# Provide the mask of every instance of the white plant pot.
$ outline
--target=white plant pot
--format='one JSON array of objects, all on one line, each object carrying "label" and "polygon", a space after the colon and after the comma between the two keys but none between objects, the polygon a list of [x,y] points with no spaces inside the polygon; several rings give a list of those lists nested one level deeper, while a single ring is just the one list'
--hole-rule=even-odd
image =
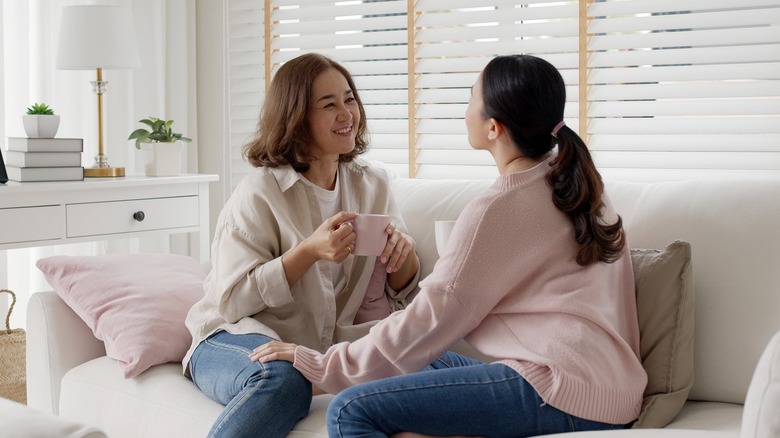
[{"label": "white plant pot", "polygon": [[145,143],[141,144],[144,164],[144,171],[146,176],[177,176],[181,174],[181,159],[183,147],[183,142],[174,142],[172,143]]},{"label": "white plant pot", "polygon": [[60,115],[29,115],[25,114],[23,117],[23,123],[26,134],[30,138],[52,138],[56,136],[60,121]]}]

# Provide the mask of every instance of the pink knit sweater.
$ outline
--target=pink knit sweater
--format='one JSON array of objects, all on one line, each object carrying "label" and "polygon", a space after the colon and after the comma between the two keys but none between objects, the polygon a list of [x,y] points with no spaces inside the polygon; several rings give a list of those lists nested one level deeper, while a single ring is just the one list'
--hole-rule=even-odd
[{"label": "pink knit sweater", "polygon": [[[628,423],[638,417],[647,378],[639,360],[639,335],[632,267],[627,246],[619,260],[610,264],[599,262],[582,268],[575,261],[576,245],[570,220],[553,206],[551,190],[545,180],[549,159],[531,170],[500,176],[493,185],[464,209],[457,221],[445,253],[438,261],[431,275],[420,283],[421,291],[405,310],[396,312],[372,328],[368,335],[354,342],[334,344],[325,354],[303,347],[296,348],[294,366],[317,386],[332,393],[361,382],[419,371],[462,338],[481,352],[516,370],[534,387],[546,403],[578,417],[614,424]],[[609,222],[616,220],[615,212],[607,199],[606,217]]]}]

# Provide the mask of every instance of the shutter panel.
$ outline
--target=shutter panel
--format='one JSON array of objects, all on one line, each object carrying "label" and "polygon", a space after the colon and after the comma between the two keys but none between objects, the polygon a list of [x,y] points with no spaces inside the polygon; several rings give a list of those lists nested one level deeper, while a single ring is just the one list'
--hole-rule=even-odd
[{"label": "shutter panel", "polygon": [[576,130],[577,103],[578,29],[578,1],[548,2],[422,0],[416,2],[415,37],[415,112],[417,172],[416,176],[422,178],[495,178],[498,174],[493,160],[488,152],[475,150],[468,145],[464,116],[470,95],[470,89],[482,69],[494,56],[521,53],[534,54],[551,62],[562,71],[568,86],[567,123]]},{"label": "shutter panel", "polygon": [[[495,55],[526,53],[547,59],[560,70],[567,87],[566,124],[583,135],[604,175],[674,178],[682,174],[776,173],[780,168],[780,4],[775,0],[707,0],[594,0],[581,5],[579,1],[439,0],[355,0],[265,0],[271,7],[271,73],[283,62],[310,50],[322,53],[341,61],[353,74],[365,103],[372,143],[366,158],[380,160],[401,175],[425,178],[495,178],[496,169],[488,153],[470,149],[463,120],[471,88],[483,66]],[[235,148],[254,132],[262,91],[263,57],[261,2],[231,0],[230,50],[231,88],[231,147]],[[580,35],[580,22],[586,23],[587,34]],[[236,170],[247,163],[233,159]]]},{"label": "shutter panel", "polygon": [[619,169],[626,174],[631,170],[676,169],[772,171],[780,169],[780,48],[780,6],[776,1],[748,0],[737,2],[710,0],[705,2],[656,0],[607,1],[590,4],[588,11],[590,41],[588,109],[590,145],[598,166],[608,171]]},{"label": "shutter panel", "polygon": [[242,148],[255,134],[259,114],[264,98],[264,52],[263,3],[256,0],[228,0],[227,56],[229,130],[229,145],[230,149],[228,167],[231,191],[253,167],[243,157]]}]

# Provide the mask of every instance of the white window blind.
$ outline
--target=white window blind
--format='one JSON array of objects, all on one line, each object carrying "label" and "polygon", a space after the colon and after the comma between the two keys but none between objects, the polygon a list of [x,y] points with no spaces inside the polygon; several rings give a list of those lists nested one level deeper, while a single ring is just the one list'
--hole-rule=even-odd
[{"label": "white window blind", "polygon": [[[776,172],[780,167],[780,4],[775,0],[711,1],[683,0],[510,1],[506,0],[354,0],[265,0],[269,54],[258,49],[235,55],[239,66],[267,59],[266,71],[272,75],[281,63],[305,52],[320,52],[341,61],[353,74],[366,106],[372,145],[367,158],[382,161],[402,175],[424,178],[493,178],[496,174],[491,156],[468,146],[463,118],[471,87],[482,67],[496,54],[527,53],[547,59],[560,70],[567,87],[566,124],[585,137],[601,171],[634,174],[660,170]],[[238,23],[248,24],[253,32],[263,28],[261,12],[235,18]],[[231,99],[261,101],[261,97],[231,91]],[[260,8],[259,1],[236,3]]]},{"label": "white window blind", "polygon": [[745,0],[738,2],[719,0],[698,1],[682,0],[634,0],[630,1],[604,1],[591,4],[588,10],[589,27],[588,123],[589,145],[600,168],[634,173],[658,169],[718,170],[723,171],[778,171],[780,166],[780,4],[775,0]]},{"label": "white window blind", "polygon": [[415,120],[416,176],[422,178],[494,178],[497,174],[493,159],[487,152],[473,150],[468,143],[463,119],[470,94],[470,88],[487,62],[495,56],[516,53],[532,53],[553,63],[562,73],[568,86],[567,122],[576,129],[578,65],[578,1],[548,2],[422,0],[416,2],[414,38],[415,50],[414,68],[415,74]]},{"label": "white window blind", "polygon": [[229,88],[228,94],[229,128],[229,182],[231,191],[240,180],[251,170],[251,165],[242,157],[242,147],[255,135],[260,109],[264,100],[265,80],[264,57],[264,11],[262,2],[257,0],[229,0],[227,4],[228,35],[227,39],[227,72]]}]

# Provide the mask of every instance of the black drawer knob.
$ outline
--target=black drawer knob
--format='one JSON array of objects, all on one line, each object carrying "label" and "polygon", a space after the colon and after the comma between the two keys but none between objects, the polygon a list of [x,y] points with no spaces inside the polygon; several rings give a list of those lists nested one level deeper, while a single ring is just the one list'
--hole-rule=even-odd
[{"label": "black drawer knob", "polygon": [[139,222],[142,222],[145,218],[145,213],[142,211],[138,211],[134,213],[133,214],[133,219]]}]

